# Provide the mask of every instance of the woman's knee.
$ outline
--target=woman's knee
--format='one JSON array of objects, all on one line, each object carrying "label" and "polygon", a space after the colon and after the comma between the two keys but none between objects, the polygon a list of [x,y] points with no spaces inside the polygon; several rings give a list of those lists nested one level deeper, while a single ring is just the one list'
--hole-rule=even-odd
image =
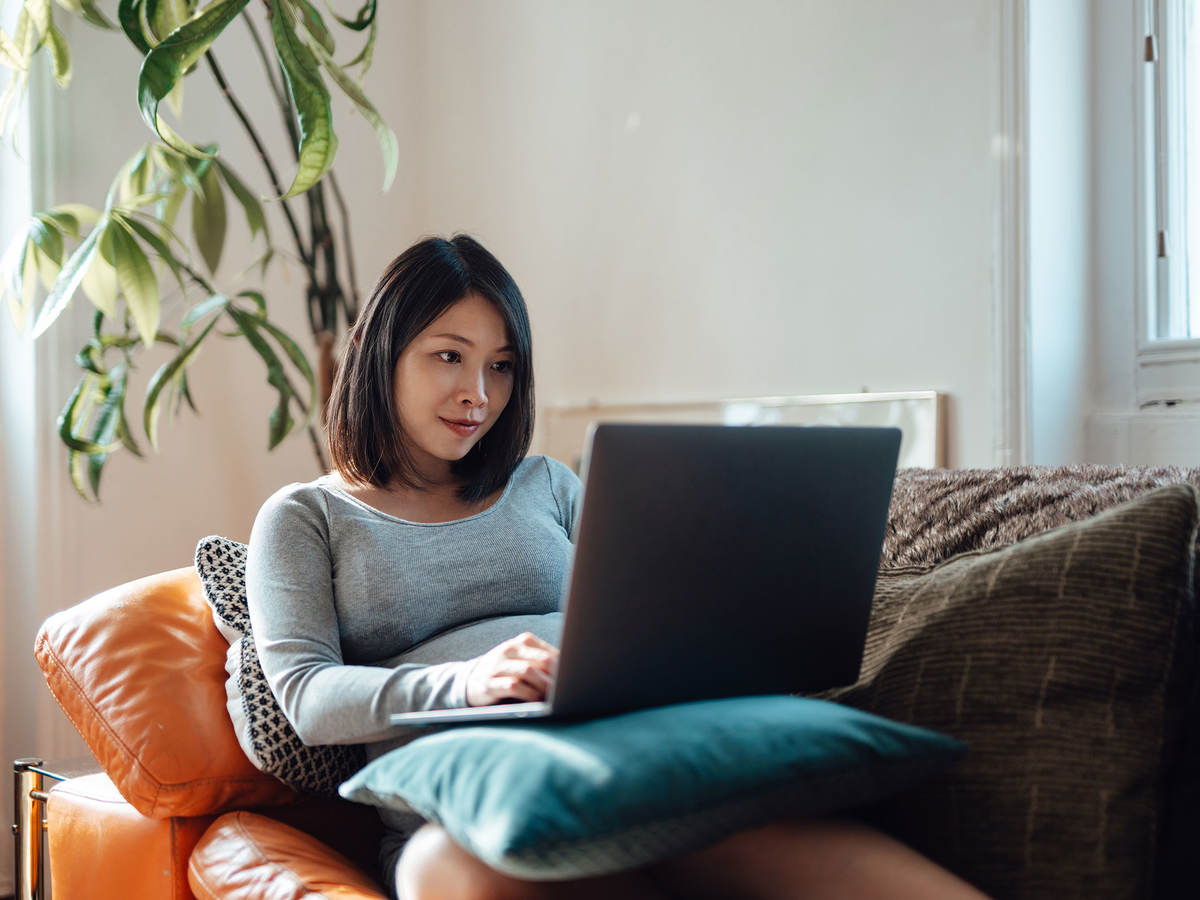
[{"label": "woman's knee", "polygon": [[407,843],[397,865],[396,879],[397,891],[400,900],[491,900],[506,900],[522,896],[513,892],[510,879],[491,869],[456,844],[440,826],[427,824],[419,829]]}]

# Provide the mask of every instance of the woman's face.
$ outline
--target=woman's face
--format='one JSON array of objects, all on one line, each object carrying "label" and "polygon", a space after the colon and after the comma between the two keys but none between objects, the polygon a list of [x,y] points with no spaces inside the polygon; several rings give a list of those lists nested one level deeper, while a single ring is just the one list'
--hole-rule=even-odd
[{"label": "woman's face", "polygon": [[485,298],[472,294],[452,305],[419,334],[401,353],[394,372],[394,393],[399,420],[409,440],[409,449],[420,472],[431,481],[446,481],[450,463],[463,458],[488,431],[502,413],[513,391],[513,357],[504,320],[498,310]]}]

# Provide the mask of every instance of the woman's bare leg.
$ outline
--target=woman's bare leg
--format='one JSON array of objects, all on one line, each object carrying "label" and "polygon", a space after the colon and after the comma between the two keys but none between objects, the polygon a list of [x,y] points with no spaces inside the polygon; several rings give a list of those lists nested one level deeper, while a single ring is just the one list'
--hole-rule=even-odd
[{"label": "woman's bare leg", "polygon": [[737,833],[712,846],[668,860],[640,871],[570,881],[534,882],[512,878],[492,869],[454,843],[440,826],[424,825],[407,843],[396,868],[399,900],[611,900],[661,900],[674,897],[696,900],[814,900],[980,900],[986,896],[900,842],[858,823],[823,820],[779,821]]},{"label": "woman's bare leg", "polygon": [[440,826],[426,824],[417,831],[405,846],[397,865],[396,881],[399,900],[541,900],[615,900],[662,900],[671,896],[655,886],[649,876],[638,871],[571,881],[525,881],[505,875],[487,866],[453,842]]},{"label": "woman's bare leg", "polygon": [[740,832],[712,846],[655,865],[649,870],[659,884],[676,896],[710,900],[841,900],[851,897],[861,900],[935,900],[979,900],[986,896],[905,845],[873,829],[857,823],[822,820],[788,820]]}]

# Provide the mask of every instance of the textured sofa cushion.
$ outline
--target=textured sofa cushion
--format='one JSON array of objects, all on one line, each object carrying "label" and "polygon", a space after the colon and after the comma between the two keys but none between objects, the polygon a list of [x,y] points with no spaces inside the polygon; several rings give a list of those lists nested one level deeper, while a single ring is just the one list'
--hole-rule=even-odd
[{"label": "textured sofa cushion", "polygon": [[194,569],[188,567],[118,586],[53,615],[44,622],[35,641],[35,656],[53,695],[118,790],[141,814],[153,817],[198,816],[251,805],[290,802],[297,795],[275,779],[256,770],[244,756],[225,714],[224,667],[225,642],[214,626]]},{"label": "textured sofa cushion", "polygon": [[996,551],[964,553],[930,569],[902,568],[880,573],[860,683],[820,695],[965,739],[972,750],[959,766],[883,812],[884,822],[902,838],[996,897],[1147,897],[1153,894],[1159,818],[1165,802],[1175,720],[1196,648],[1180,637],[1195,615],[1191,578],[1197,519],[1196,491],[1188,485],[1161,488],[1097,516]]},{"label": "textured sofa cushion", "polygon": [[418,739],[375,760],[341,787],[346,798],[405,811],[412,809],[443,826],[454,840],[495,869],[523,879],[557,879],[581,877],[638,867],[783,815],[818,814],[863,803],[924,780],[962,752],[962,744],[943,735],[891,721],[840,705],[799,697],[765,696],[731,698],[672,705],[577,723],[512,724],[453,728]]},{"label": "textured sofa cushion", "polygon": [[220,536],[208,536],[198,542],[194,561],[217,628],[229,643],[226,655],[226,697],[229,716],[242,749],[255,766],[301,792],[336,796],[337,785],[365,763],[363,748],[357,745],[308,746],[304,744],[284,715],[271,691],[257,655],[250,624],[245,585],[246,545]]}]

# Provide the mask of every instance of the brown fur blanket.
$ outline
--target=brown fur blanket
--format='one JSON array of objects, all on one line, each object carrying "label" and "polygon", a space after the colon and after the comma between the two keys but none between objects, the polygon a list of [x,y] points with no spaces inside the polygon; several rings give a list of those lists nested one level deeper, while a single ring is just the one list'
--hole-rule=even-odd
[{"label": "brown fur blanket", "polygon": [[880,567],[930,566],[964,551],[1001,547],[1041,532],[1088,517],[1156,487],[1184,481],[1200,487],[1200,468],[1073,465],[1060,467],[1031,466],[987,469],[901,469],[895,482]]}]

